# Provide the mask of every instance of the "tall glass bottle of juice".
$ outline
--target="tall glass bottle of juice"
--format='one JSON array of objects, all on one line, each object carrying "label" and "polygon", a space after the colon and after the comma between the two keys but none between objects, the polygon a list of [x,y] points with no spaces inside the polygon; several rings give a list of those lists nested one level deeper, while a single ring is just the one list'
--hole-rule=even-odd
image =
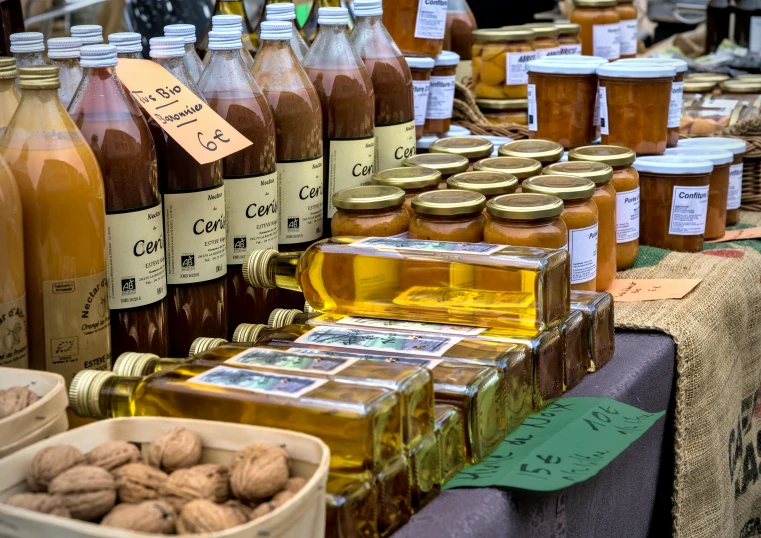
[{"label": "tall glass bottle of juice", "polygon": [[58,372],[70,381],[76,372],[84,368],[109,369],[111,358],[105,244],[105,208],[103,179],[94,155],[58,98],[58,68],[52,66],[20,68],[19,82],[23,96],[16,113],[0,140],[0,151],[14,175],[21,195],[24,225],[25,274],[28,310],[29,364],[31,368]]},{"label": "tall glass bottle of juice", "polygon": [[[346,2],[343,0],[315,0],[312,4],[310,12],[307,19],[302,27],[301,32],[306,41],[310,44],[315,40],[318,33],[319,17],[319,8],[336,7],[346,7]],[[348,24],[349,28],[354,28],[354,18],[349,16]]]},{"label": "tall glass bottle of juice", "polygon": [[197,83],[204,69],[203,63],[195,49],[196,38],[194,25],[188,24],[172,24],[164,27],[164,32],[166,37],[174,37],[183,39],[185,44],[185,51],[184,60],[185,66],[193,81]]},{"label": "tall glass bottle of juice", "polygon": [[16,85],[16,78],[18,75],[15,58],[0,58],[0,132],[6,128],[17,108],[21,97]]},{"label": "tall glass bottle of juice", "polygon": [[[258,36],[254,29],[261,16],[260,12],[253,18],[249,17],[246,11],[245,2],[242,0],[216,0],[213,16],[227,14],[240,16],[242,19],[242,40],[243,46],[250,54],[253,58],[260,46],[260,41]],[[213,30],[212,23],[210,23],[206,31],[204,36],[197,45],[198,53],[205,57],[208,50],[208,33]]]},{"label": "tall glass bottle of juice", "polygon": [[58,93],[60,99],[64,107],[68,108],[82,78],[82,70],[79,60],[82,41],[78,38],[68,37],[63,38],[52,38],[47,41],[48,55],[51,64],[59,68],[59,76],[61,83]]},{"label": "tall glass bottle of juice", "polygon": [[372,83],[363,63],[350,43],[346,31],[348,12],[346,8],[320,8],[319,32],[303,63],[304,68],[319,96],[322,112],[322,130],[325,149],[323,190],[325,194],[324,205],[324,230],[329,230],[332,217],[337,210],[332,203],[333,194],[343,189],[363,185],[369,185],[374,171],[375,149],[374,126],[374,95]]},{"label": "tall glass bottle of juice", "polygon": [[294,3],[286,2],[271,3],[268,1],[265,7],[266,13],[266,20],[271,21],[290,21],[292,25],[292,29],[291,46],[298,59],[302,62],[309,50],[309,46],[306,42],[296,26],[296,16]]},{"label": "tall glass bottle of juice", "polygon": [[461,60],[470,60],[472,52],[472,32],[477,29],[477,24],[474,16],[466,0],[449,0],[447,8],[446,25],[443,49],[454,52],[459,55]]},{"label": "tall glass bottle of juice", "polygon": [[103,42],[103,33],[101,25],[77,25],[71,27],[70,31],[72,37],[80,39],[83,45],[102,44]]},{"label": "tall glass bottle of juice", "polygon": [[376,171],[402,166],[402,160],[415,154],[416,143],[413,86],[411,73],[406,61],[383,24],[382,19],[383,9],[381,0],[355,0],[354,5],[357,22],[350,39],[355,49],[363,60],[372,80],[375,96]]},{"label": "tall glass bottle of juice", "polygon": [[[212,18],[212,31],[217,32],[242,32],[242,18],[238,15],[225,14],[221,15],[214,15]],[[253,65],[253,56],[243,47],[241,41],[241,47],[239,52],[249,72]],[[208,65],[212,55],[207,51],[203,59],[204,70]]]},{"label": "tall glass bottle of juice", "polygon": [[143,59],[142,48],[142,37],[139,33],[131,32],[120,32],[111,34],[108,37],[109,44],[116,46],[118,58],[133,59]]},{"label": "tall glass bottle of juice", "polygon": [[43,34],[38,32],[21,32],[10,35],[10,51],[15,59],[18,68],[39,65],[46,65],[46,61],[44,57],[45,48]]},{"label": "tall glass bottle of juice", "polygon": [[[221,161],[201,165],[172,138],[164,134],[163,176],[159,176],[160,189],[163,196],[166,249],[169,317],[170,354],[187,354],[192,340],[200,335],[224,338],[227,332],[225,200]],[[178,38],[151,38],[150,43],[150,55],[201,100],[205,100],[185,68],[183,57],[185,53],[183,40]],[[210,231],[198,235],[194,233],[194,224],[202,218]],[[154,139],[161,136],[153,126]]]},{"label": "tall glass bottle of juice", "polygon": [[274,308],[276,295],[271,291],[252,287],[243,280],[241,265],[248,248],[275,248],[278,243],[278,190],[275,148],[275,123],[268,103],[246,66],[240,54],[241,46],[240,31],[212,31],[209,35],[209,63],[199,83],[199,89],[213,110],[254,144],[223,159],[222,163],[224,176],[227,223],[227,265],[228,326],[230,332],[242,322],[254,319],[258,323],[265,323],[270,311]]},{"label": "tall glass bottle of juice", "polygon": [[162,207],[158,184],[156,152],[148,125],[137,105],[116,76],[117,50],[114,45],[92,45],[81,48],[81,64],[84,70],[84,77],[69,109],[71,116],[94,152],[103,175],[106,197],[106,239],[112,350],[114,356],[130,351],[163,352],[169,351],[168,316]]}]

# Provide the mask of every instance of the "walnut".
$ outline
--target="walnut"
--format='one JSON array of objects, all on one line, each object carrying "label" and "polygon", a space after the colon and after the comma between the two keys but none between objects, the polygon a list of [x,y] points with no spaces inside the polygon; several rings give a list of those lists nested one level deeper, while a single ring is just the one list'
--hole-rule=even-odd
[{"label": "walnut", "polygon": [[158,436],[151,444],[148,451],[148,464],[170,473],[178,469],[191,467],[197,464],[200,460],[203,448],[200,436],[194,432],[182,427],[177,427]]},{"label": "walnut", "polygon": [[73,518],[88,521],[92,521],[108,512],[114,505],[116,501],[116,485],[110,473],[100,467],[81,465],[67,470],[60,474],[50,482],[48,489],[49,493],[61,496],[63,503],[70,511]]},{"label": "walnut", "polygon": [[234,527],[239,524],[236,517],[232,516],[229,509],[205,499],[198,499],[190,502],[184,507],[180,516],[177,522],[177,533],[181,535],[216,532]]},{"label": "walnut", "polygon": [[149,533],[162,534],[174,534],[177,514],[173,507],[166,502],[156,500],[142,502],[138,504],[118,504],[102,519],[101,524],[105,526]]},{"label": "walnut", "polygon": [[296,493],[288,490],[283,490],[275,495],[271,500],[270,503],[276,507],[280,507],[281,506],[294,497]]},{"label": "walnut", "polygon": [[138,503],[148,500],[157,499],[159,490],[168,480],[168,475],[162,471],[154,467],[141,463],[130,463],[112,471],[116,481],[119,501],[126,503]]},{"label": "walnut", "polygon": [[264,516],[268,514],[273,511],[276,507],[268,501],[257,506],[251,513],[249,518],[251,522],[252,521]]},{"label": "walnut", "polygon": [[42,492],[46,491],[50,482],[58,475],[69,469],[85,462],[85,456],[75,447],[68,445],[59,445],[45,448],[37,453],[33,459],[27,475],[27,486],[31,492]]},{"label": "walnut", "polygon": [[159,490],[160,496],[169,502],[176,508],[181,507],[189,501],[197,499],[206,499],[218,503],[224,502],[230,497],[227,468],[216,464],[205,464],[186,469],[180,469],[173,472]]},{"label": "walnut", "polygon": [[275,445],[259,444],[252,444],[236,452],[231,461],[230,483],[233,494],[243,502],[252,503],[272,496],[284,488],[289,478],[288,459],[287,451]]},{"label": "walnut", "polygon": [[142,458],[140,451],[134,444],[124,441],[109,441],[98,446],[91,450],[86,456],[87,464],[104,468],[105,470],[112,471],[119,467],[130,463],[141,462]]},{"label": "walnut", "polygon": [[38,512],[68,518],[72,517],[70,511],[63,503],[60,497],[43,493],[21,493],[12,496],[5,501],[5,504]]},{"label": "walnut", "polygon": [[294,477],[289,479],[288,480],[284,489],[291,492],[296,493],[303,488],[306,483],[306,479],[302,477]]},{"label": "walnut", "polygon": [[39,396],[27,388],[19,386],[16,386],[0,392],[0,419],[5,418],[22,410],[39,400]]},{"label": "walnut", "polygon": [[251,521],[268,514],[284,504],[295,496],[295,492],[286,490],[282,490],[274,496],[269,502],[265,502],[257,506],[251,513],[249,518]]},{"label": "walnut", "polygon": [[250,508],[234,498],[221,505],[235,521],[236,520],[238,525],[248,522],[252,511]]}]

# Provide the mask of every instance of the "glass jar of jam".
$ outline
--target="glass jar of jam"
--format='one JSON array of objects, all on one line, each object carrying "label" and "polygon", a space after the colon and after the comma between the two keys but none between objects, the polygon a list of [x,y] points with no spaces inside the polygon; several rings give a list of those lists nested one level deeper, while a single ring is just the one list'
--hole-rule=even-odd
[{"label": "glass jar of jam", "polygon": [[415,214],[410,222],[409,233],[410,239],[414,239],[474,243],[483,242],[483,231],[488,218],[482,213],[487,201],[482,194],[471,191],[449,189],[429,192],[418,195],[411,201]]},{"label": "glass jar of jam", "polygon": [[429,95],[431,76],[435,63],[432,58],[416,57],[405,57],[410,70],[412,78],[414,101],[415,117],[416,139],[419,140],[423,135],[427,107]]},{"label": "glass jar of jam", "polygon": [[574,23],[554,23],[559,32],[558,37],[558,41],[560,45],[560,55],[582,55],[582,43],[580,35],[581,29],[581,25]]},{"label": "glass jar of jam", "polygon": [[564,208],[563,201],[552,195],[519,193],[500,196],[488,201],[486,210],[491,217],[484,230],[484,242],[512,246],[520,246],[555,249],[567,248],[568,230],[560,216]]},{"label": "glass jar of jam", "polygon": [[447,0],[399,0],[393,3],[393,9],[383,9],[383,23],[397,45],[405,55],[434,57],[442,51],[446,27],[447,5]]},{"label": "glass jar of jam", "polygon": [[574,8],[571,14],[570,21],[581,26],[580,38],[581,37],[583,55],[600,57],[609,60],[617,60],[620,56],[619,38],[620,26],[620,17],[616,8],[616,0],[573,0]]},{"label": "glass jar of jam", "polygon": [[476,103],[483,115],[490,124],[497,125],[506,125],[511,124],[524,125],[528,125],[528,99],[476,99]]},{"label": "glass jar of jam", "polygon": [[455,155],[467,158],[471,164],[491,155],[494,147],[492,143],[484,138],[469,136],[467,137],[461,137],[441,138],[430,145],[429,153],[442,153]]},{"label": "glass jar of jam", "polygon": [[344,236],[381,237],[388,237],[406,233],[409,227],[410,216],[403,206],[405,199],[405,192],[397,187],[373,185],[349,188],[339,191],[333,195],[332,201],[337,210],[331,221],[331,237]]},{"label": "glass jar of jam", "polygon": [[597,260],[596,291],[603,291],[607,289],[615,278],[617,264],[616,259],[616,248],[617,244],[616,231],[616,191],[610,183],[613,175],[612,167],[604,163],[588,161],[571,161],[557,163],[544,168],[543,174],[552,175],[568,175],[582,177],[595,182],[595,191],[592,198],[598,209],[598,237]]},{"label": "glass jar of jam", "polygon": [[563,200],[564,208],[560,216],[568,229],[568,248],[571,260],[571,281],[571,290],[596,291],[598,226],[599,215],[597,206],[592,198],[595,192],[595,184],[590,180],[575,176],[549,175],[540,175],[525,180],[522,185],[523,192],[553,195]]},{"label": "glass jar of jam", "polygon": [[429,168],[438,171],[441,175],[439,188],[446,188],[446,180],[453,175],[467,171],[470,166],[468,159],[462,156],[445,153],[427,153],[429,154],[416,155],[404,159],[403,166],[420,167]]},{"label": "glass jar of jam", "polygon": [[542,167],[541,163],[534,159],[518,157],[491,157],[477,162],[473,167],[474,171],[484,171],[506,173],[513,175],[520,182],[530,177],[536,176],[541,173]]},{"label": "glass jar of jam", "polygon": [[519,157],[533,159],[539,162],[544,166],[560,161],[564,153],[564,149],[562,145],[551,140],[533,139],[531,140],[520,140],[511,142],[503,145],[499,148],[498,152],[500,156],[509,157]]},{"label": "glass jar of jam", "polygon": [[456,70],[459,63],[459,55],[449,51],[443,51],[436,57],[434,67],[431,74],[428,101],[426,109],[426,118],[423,130],[425,134],[434,134],[442,136],[449,131],[453,112],[456,75]]},{"label": "glass jar of jam", "polygon": [[640,174],[641,198],[640,244],[666,249],[687,252],[697,252],[702,250],[707,212],[710,180],[713,164],[707,160],[697,160],[680,156],[638,157],[633,165]]},{"label": "glass jar of jam", "polygon": [[408,212],[410,216],[414,215],[411,204],[412,199],[417,195],[428,191],[437,190],[441,181],[441,174],[439,171],[427,168],[417,167],[402,167],[384,170],[373,175],[372,182],[373,185],[380,185],[396,187],[405,192],[405,200],[402,207]]},{"label": "glass jar of jam", "polygon": [[557,26],[553,23],[529,23],[522,26],[527,27],[535,32],[534,50],[535,49],[537,58],[541,58],[547,56],[555,56],[560,55],[560,44],[558,40],[559,32]]},{"label": "glass jar of jam", "polygon": [[667,147],[668,133],[668,124],[672,84],[676,75],[676,69],[672,66],[651,64],[644,65],[615,63],[599,65],[597,72],[600,86],[599,94],[601,132],[602,144],[628,147],[640,155],[662,154]]},{"label": "glass jar of jam", "polygon": [[472,49],[474,94],[477,98],[496,99],[511,99],[526,98],[527,73],[526,68],[527,63],[535,58],[534,46],[535,32],[529,28],[513,26],[498,29],[476,30],[473,34],[473,45]]},{"label": "glass jar of jam", "polygon": [[616,191],[616,267],[618,271],[627,269],[635,263],[638,254],[639,246],[640,212],[640,194],[639,175],[632,165],[636,157],[634,152],[627,148],[616,146],[593,145],[577,148],[569,152],[568,157],[569,161],[587,161],[603,163],[613,168],[613,175],[610,183]]},{"label": "glass jar of jam", "polygon": [[518,185],[518,179],[513,175],[508,173],[484,171],[471,171],[454,175],[447,180],[447,185],[448,189],[454,189],[474,191],[484,195],[488,201],[498,196],[514,193]]},{"label": "glass jar of jam", "polygon": [[637,35],[638,29],[638,12],[632,0],[617,0],[616,10],[619,16],[620,21],[619,26],[619,38],[620,58],[634,58],[637,54],[637,47],[638,39]]}]

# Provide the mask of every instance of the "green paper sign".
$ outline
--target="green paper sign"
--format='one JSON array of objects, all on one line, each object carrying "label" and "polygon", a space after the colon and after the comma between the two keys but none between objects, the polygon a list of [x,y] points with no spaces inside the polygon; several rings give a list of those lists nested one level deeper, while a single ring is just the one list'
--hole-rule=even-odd
[{"label": "green paper sign", "polygon": [[607,398],[571,397],[557,400],[542,411],[531,415],[503,441],[493,454],[478,464],[467,467],[444,486],[444,489],[463,487],[505,487],[536,491],[555,491],[583,481],[595,475],[650,428],[666,412],[648,413],[634,407]]}]

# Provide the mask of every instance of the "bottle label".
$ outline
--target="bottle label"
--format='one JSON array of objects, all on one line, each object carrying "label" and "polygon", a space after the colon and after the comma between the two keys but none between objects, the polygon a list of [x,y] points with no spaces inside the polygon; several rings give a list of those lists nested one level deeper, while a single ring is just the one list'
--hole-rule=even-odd
[{"label": "bottle label", "polygon": [[536,99],[536,84],[528,84],[527,87],[528,115],[528,125],[529,131],[536,132],[538,129],[537,106]]},{"label": "bottle label", "polygon": [[423,126],[425,122],[427,106],[429,97],[430,83],[430,79],[428,80],[413,80],[413,90],[415,114],[415,126]]},{"label": "bottle label", "polygon": [[323,212],[323,156],[301,161],[277,162],[280,209],[279,244],[288,244],[308,242],[316,240],[322,236]]},{"label": "bottle label", "polygon": [[531,307],[535,300],[532,292],[509,291],[503,292],[498,291],[463,289],[464,288],[413,286],[393,300],[394,304],[405,306],[423,307],[458,310],[463,309],[480,309],[490,311],[513,310]]},{"label": "bottle label", "polygon": [[225,275],[227,270],[226,257],[226,226],[224,185],[218,185],[210,188],[180,193],[168,193],[164,195],[164,206],[166,249],[167,281],[169,285],[195,283],[209,281]]},{"label": "bottle label", "polygon": [[611,24],[597,24],[593,26],[593,56],[604,58],[610,60],[614,60],[620,58],[620,30],[619,23]]},{"label": "bottle label", "polygon": [[455,82],[456,76],[431,76],[429,95],[426,114],[426,119],[447,119],[452,117],[455,88]]},{"label": "bottle label", "polygon": [[16,299],[0,304],[0,337],[2,341],[0,348],[0,367],[28,368],[28,351],[26,305],[26,294]]},{"label": "bottle label", "polygon": [[667,128],[679,128],[682,113],[683,97],[683,90],[684,82],[672,82],[671,96],[669,108],[668,124]]},{"label": "bottle label", "polygon": [[597,108],[599,108],[599,120],[600,130],[601,134],[609,135],[609,125],[608,114],[607,101],[606,88],[600,86],[598,89],[598,103]]},{"label": "bottle label", "polygon": [[527,63],[537,58],[537,54],[532,51],[524,51],[522,52],[510,52],[506,53],[506,85],[525,85],[528,81],[528,74]]},{"label": "bottle label", "polygon": [[224,182],[227,223],[227,265],[242,265],[246,252],[252,249],[278,248],[278,172],[272,172],[253,176],[225,178]]},{"label": "bottle label", "polygon": [[299,350],[285,352],[280,350],[261,348],[251,348],[227,360],[225,364],[240,366],[255,366],[263,368],[300,370],[311,371],[327,375],[335,375],[360,360],[359,358],[322,356],[314,357],[299,355]]},{"label": "bottle label", "polygon": [[380,331],[330,326],[318,326],[296,339],[294,343],[310,345],[318,345],[336,348],[361,349],[390,352],[401,352],[414,355],[424,355],[441,356],[462,340],[462,338],[441,336],[433,334],[411,333],[406,333],[387,331]]},{"label": "bottle label", "polygon": [[375,170],[379,171],[402,166],[403,160],[416,154],[416,139],[415,120],[393,125],[379,126],[375,126],[376,145],[376,155]]},{"label": "bottle label", "polygon": [[106,213],[109,305],[111,309],[116,310],[134,308],[154,303],[164,298],[167,294],[164,240],[164,228],[162,207],[160,202],[152,206],[124,212]]},{"label": "bottle label", "polygon": [[620,21],[619,37],[620,41],[620,55],[637,55],[637,36],[638,28],[637,19],[633,20],[626,20]]},{"label": "bottle label", "polygon": [[565,44],[560,46],[560,55],[582,55],[582,44]]},{"label": "bottle label", "polygon": [[729,169],[729,184],[727,209],[730,210],[738,209],[741,205],[742,189],[743,163],[731,165]]},{"label": "bottle label", "polygon": [[571,284],[577,284],[587,282],[595,278],[597,270],[598,226],[597,223],[589,227],[569,230],[569,251],[571,263]]},{"label": "bottle label", "polygon": [[419,0],[418,7],[414,38],[440,40],[444,38],[446,25],[446,20],[448,0]]},{"label": "bottle label", "polygon": [[505,245],[498,245],[483,243],[465,243],[408,239],[397,238],[393,237],[368,237],[348,244],[353,247],[372,248],[388,248],[398,250],[407,250],[433,252],[448,253],[464,253],[476,255],[489,255],[505,248]]},{"label": "bottle label", "polygon": [[669,228],[669,235],[699,235],[704,234],[707,215],[709,186],[692,187],[674,186]]},{"label": "bottle label", "polygon": [[563,47],[558,47],[539,49],[535,49],[535,53],[538,59],[546,56],[558,56],[564,54]]},{"label": "bottle label", "polygon": [[340,352],[317,349],[301,348],[289,348],[287,352],[306,354],[317,354],[322,356],[339,357],[356,358],[360,360],[365,360],[382,361],[390,363],[399,362],[399,363],[415,365],[428,369],[433,369],[441,363],[444,359],[428,359],[408,357],[390,357],[386,355],[355,351],[347,352]]},{"label": "bottle label", "polygon": [[638,188],[628,191],[617,192],[616,215],[616,229],[617,243],[624,243],[635,240],[639,238],[640,222],[640,188]]},{"label": "bottle label", "polygon": [[332,202],[333,194],[343,189],[366,185],[370,185],[374,171],[375,153],[375,136],[355,139],[332,139],[328,141],[328,150],[330,155],[328,176],[329,180],[329,191],[326,200],[328,207],[327,215],[330,219],[336,213],[336,209]]},{"label": "bottle label", "polygon": [[86,369],[109,370],[111,359],[110,332],[110,315],[108,303],[108,289],[106,271],[89,276],[66,280],[47,281],[43,282],[43,306],[46,370],[63,375],[68,384],[79,370]]},{"label": "bottle label", "polygon": [[257,393],[297,399],[303,396],[328,382],[327,379],[312,378],[287,375],[281,375],[258,372],[241,368],[234,368],[223,366],[218,366],[191,378],[185,382],[215,387],[220,387],[244,390]]},{"label": "bottle label", "polygon": [[445,334],[463,336],[476,336],[484,332],[487,329],[483,327],[471,327],[467,326],[397,320],[382,319],[358,317],[339,317],[328,314],[324,314],[314,319],[317,322],[385,329],[393,329]]}]

